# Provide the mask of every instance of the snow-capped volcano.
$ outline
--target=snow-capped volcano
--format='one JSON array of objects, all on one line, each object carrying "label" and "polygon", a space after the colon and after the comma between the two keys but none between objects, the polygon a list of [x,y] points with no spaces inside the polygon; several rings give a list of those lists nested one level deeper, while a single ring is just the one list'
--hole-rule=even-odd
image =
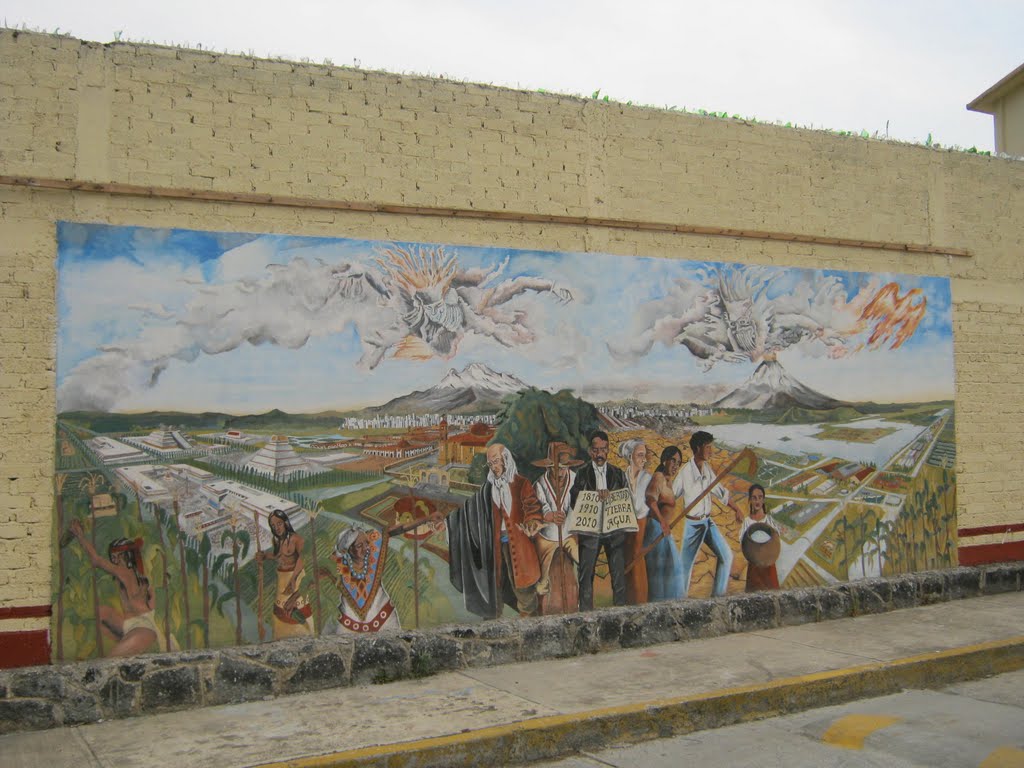
[{"label": "snow-capped volcano", "polygon": [[449,370],[442,380],[428,391],[441,390],[447,388],[461,389],[470,388],[482,390],[495,393],[512,394],[526,388],[526,384],[513,375],[495,371],[482,363],[471,363],[460,372],[453,368]]},{"label": "snow-capped volcano", "polygon": [[792,377],[777,360],[768,360],[760,363],[751,376],[739,388],[712,404],[717,407],[729,408],[757,409],[798,407],[817,410],[833,409],[845,403],[813,390]]},{"label": "snow-capped volcano", "polygon": [[451,368],[438,384],[426,390],[418,391],[396,398],[372,410],[376,412],[393,413],[446,413],[486,411],[496,410],[502,398],[528,388],[527,384],[511,374],[496,371],[481,363],[472,363],[460,371]]}]

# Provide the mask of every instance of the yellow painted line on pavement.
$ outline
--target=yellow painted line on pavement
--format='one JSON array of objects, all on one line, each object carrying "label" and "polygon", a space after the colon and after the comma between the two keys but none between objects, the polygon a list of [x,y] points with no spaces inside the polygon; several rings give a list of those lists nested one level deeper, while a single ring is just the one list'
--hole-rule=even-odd
[{"label": "yellow painted line on pavement", "polygon": [[979,766],[979,768],[1024,768],[1024,750],[1010,746],[1004,746],[998,748],[988,755]]},{"label": "yellow painted line on pavement", "polygon": [[863,749],[865,739],[873,733],[902,721],[902,718],[885,715],[859,714],[851,714],[838,719],[828,728],[822,736],[822,741],[833,746],[855,750]]},{"label": "yellow painted line on pavement", "polygon": [[[1024,635],[888,661],[830,670],[681,697],[666,698],[591,710],[540,717],[446,735],[259,764],[259,768],[422,768],[426,766],[488,766],[527,762],[569,754],[580,749],[597,749],[746,722],[896,692],[905,688],[930,688],[1024,668]],[[984,768],[996,768],[1003,764],[995,763]]]}]

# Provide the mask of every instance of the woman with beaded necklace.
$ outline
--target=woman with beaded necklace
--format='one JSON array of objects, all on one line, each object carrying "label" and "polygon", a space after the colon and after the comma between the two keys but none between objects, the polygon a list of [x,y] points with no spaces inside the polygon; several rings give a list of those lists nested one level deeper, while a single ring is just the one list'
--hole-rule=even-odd
[{"label": "woman with beaded necklace", "polygon": [[383,570],[387,547],[387,537],[380,531],[366,531],[360,528],[353,527],[344,530],[338,535],[332,557],[337,565],[337,586],[340,594],[337,621],[325,621],[323,634],[341,634],[345,632],[366,633],[376,632],[383,629],[401,629],[399,617],[383,584]]}]

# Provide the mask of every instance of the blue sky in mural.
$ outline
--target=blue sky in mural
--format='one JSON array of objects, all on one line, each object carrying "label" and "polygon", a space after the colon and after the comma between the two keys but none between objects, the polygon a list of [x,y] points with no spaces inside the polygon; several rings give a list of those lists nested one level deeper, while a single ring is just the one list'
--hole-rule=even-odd
[{"label": "blue sky in mural", "polygon": [[[477,275],[459,295],[445,290],[395,311],[401,275],[377,264],[396,245],[415,253],[418,245],[358,240],[164,230],[63,223],[58,226],[58,399],[60,408],[222,410],[247,413],[276,407],[293,412],[361,407],[436,384],[448,370],[478,362],[544,389],[571,388],[594,401],[638,396],[648,401],[713,401],[750,376],[760,359],[756,353],[700,357],[708,316],[694,311],[719,284],[719,272],[752,288],[754,319],[767,318],[776,331],[766,346],[791,373],[808,385],[845,400],[905,401],[952,397],[953,385],[949,282],[942,278],[719,265],[675,260],[442,246],[461,274]],[[897,283],[890,310],[910,311],[923,299],[928,305],[911,336],[895,351],[890,340],[867,349],[864,341],[877,324],[859,322],[864,305],[888,283]],[[663,342],[667,327],[693,340],[693,349]],[[410,317],[417,312],[425,332],[413,332]],[[440,340],[445,322],[453,329],[448,347]],[[738,316],[739,303],[725,309]],[[526,279],[531,289],[515,290]]]}]

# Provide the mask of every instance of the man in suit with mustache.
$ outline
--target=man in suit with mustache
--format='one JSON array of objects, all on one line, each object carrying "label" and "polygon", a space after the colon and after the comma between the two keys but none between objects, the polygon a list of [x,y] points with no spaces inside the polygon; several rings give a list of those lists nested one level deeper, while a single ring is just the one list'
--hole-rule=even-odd
[{"label": "man in suit with mustache", "polygon": [[[579,595],[579,611],[593,610],[593,590],[594,570],[599,551],[603,547],[607,558],[612,582],[613,602],[615,606],[626,605],[625,552],[626,533],[622,530],[603,535],[578,533],[579,562],[578,571]],[[592,460],[578,471],[570,495],[570,503],[574,508],[579,492],[584,491],[597,491],[602,501],[606,499],[610,492],[628,487],[625,474],[621,469],[608,464],[609,438],[604,431],[595,431],[589,437],[589,455]]]}]

